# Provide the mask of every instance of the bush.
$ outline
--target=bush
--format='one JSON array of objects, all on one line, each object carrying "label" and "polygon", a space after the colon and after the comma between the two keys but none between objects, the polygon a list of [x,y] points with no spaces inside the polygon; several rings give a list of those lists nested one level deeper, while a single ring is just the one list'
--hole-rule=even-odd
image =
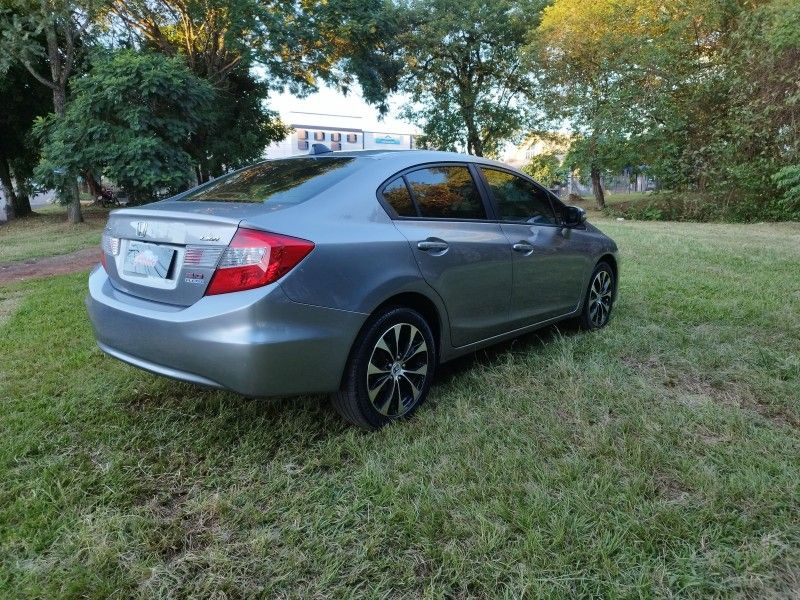
[{"label": "bush", "polygon": [[180,58],[169,58],[162,55],[123,50],[96,58],[89,73],[73,81],[73,93],[63,118],[51,117],[38,123],[38,131],[45,141],[36,174],[39,181],[48,186],[63,189],[66,183],[85,170],[101,173],[126,189],[134,201],[148,199],[161,190],[173,192],[186,187],[193,181],[193,160],[186,150],[191,134],[207,120],[214,92],[210,84],[192,74]]},{"label": "bush", "polygon": [[659,192],[646,199],[619,202],[606,207],[605,214],[610,216],[636,220],[696,222],[755,222],[775,220],[797,219],[800,215],[795,211],[793,216],[786,210],[776,210],[774,204],[784,201],[777,197],[774,202],[761,205],[755,204],[745,195],[717,197],[708,194],[690,193]]},{"label": "bush", "polygon": [[792,165],[783,168],[776,173],[772,178],[777,187],[783,192],[783,197],[779,199],[781,207],[790,218],[800,220],[800,165]]}]

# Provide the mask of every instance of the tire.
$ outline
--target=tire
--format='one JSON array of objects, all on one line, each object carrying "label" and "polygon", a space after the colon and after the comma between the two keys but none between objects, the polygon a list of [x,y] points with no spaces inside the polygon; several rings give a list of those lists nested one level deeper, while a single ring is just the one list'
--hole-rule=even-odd
[{"label": "tire", "polygon": [[579,326],[588,331],[599,329],[606,326],[609,322],[613,306],[616,282],[614,272],[608,263],[601,261],[596,266],[590,278],[584,299],[582,312],[578,319]]},{"label": "tire", "polygon": [[419,313],[409,308],[393,306],[382,309],[371,316],[357,337],[348,359],[341,389],[332,396],[333,405],[344,419],[357,426],[367,430],[376,430],[394,421],[410,417],[426,398],[438,364],[438,354],[431,328]]}]

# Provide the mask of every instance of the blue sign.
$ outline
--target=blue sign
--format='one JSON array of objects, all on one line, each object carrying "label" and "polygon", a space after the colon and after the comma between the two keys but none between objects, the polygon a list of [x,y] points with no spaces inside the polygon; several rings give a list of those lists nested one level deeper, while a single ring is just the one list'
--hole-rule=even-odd
[{"label": "blue sign", "polygon": [[387,144],[400,145],[402,141],[398,138],[386,135],[382,137],[374,137],[374,143],[379,144]]}]

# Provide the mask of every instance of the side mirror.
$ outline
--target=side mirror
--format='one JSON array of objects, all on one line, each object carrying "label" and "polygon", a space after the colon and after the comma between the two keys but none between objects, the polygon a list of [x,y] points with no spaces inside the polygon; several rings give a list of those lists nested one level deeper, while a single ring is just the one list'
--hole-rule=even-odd
[{"label": "side mirror", "polygon": [[563,217],[566,226],[579,226],[586,222],[587,216],[585,209],[577,206],[566,206],[563,212]]}]

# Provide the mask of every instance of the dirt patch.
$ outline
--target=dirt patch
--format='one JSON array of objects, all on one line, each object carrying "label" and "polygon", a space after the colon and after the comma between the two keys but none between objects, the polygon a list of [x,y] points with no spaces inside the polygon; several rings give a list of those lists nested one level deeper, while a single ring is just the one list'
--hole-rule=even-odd
[{"label": "dirt patch", "polygon": [[640,358],[627,356],[622,358],[623,364],[640,374],[653,383],[659,383],[665,395],[672,400],[690,406],[700,405],[709,402],[753,411],[778,425],[800,428],[800,417],[786,406],[758,397],[745,385],[735,382],[711,383],[698,374],[687,372],[680,373],[670,370],[655,357]]},{"label": "dirt patch", "polygon": [[13,293],[5,293],[0,290],[0,327],[6,323],[21,304],[25,294],[19,292]]},{"label": "dirt patch", "polygon": [[679,480],[672,476],[662,472],[657,472],[654,477],[654,483],[660,497],[669,502],[681,503],[689,498],[689,492],[683,484]]},{"label": "dirt patch", "polygon": [[100,250],[96,248],[87,248],[72,253],[36,259],[0,264],[0,284],[67,274],[87,270],[100,262]]}]

